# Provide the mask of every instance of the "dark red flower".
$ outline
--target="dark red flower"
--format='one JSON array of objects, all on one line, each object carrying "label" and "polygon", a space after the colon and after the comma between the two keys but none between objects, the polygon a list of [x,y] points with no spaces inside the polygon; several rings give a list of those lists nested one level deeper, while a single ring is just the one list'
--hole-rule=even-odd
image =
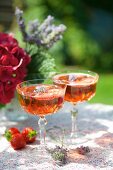
[{"label": "dark red flower", "polygon": [[18,43],[16,39],[12,37],[14,36],[10,35],[12,34],[0,33],[0,44],[8,48],[8,50],[10,50],[14,48],[16,46],[18,46]]},{"label": "dark red flower", "polygon": [[30,57],[23,49],[19,47],[17,40],[12,37],[12,36],[8,34],[0,33],[0,103],[5,104],[11,101],[11,100],[14,96],[16,86],[19,82],[23,81],[27,74],[27,66],[29,63],[31,58]]}]

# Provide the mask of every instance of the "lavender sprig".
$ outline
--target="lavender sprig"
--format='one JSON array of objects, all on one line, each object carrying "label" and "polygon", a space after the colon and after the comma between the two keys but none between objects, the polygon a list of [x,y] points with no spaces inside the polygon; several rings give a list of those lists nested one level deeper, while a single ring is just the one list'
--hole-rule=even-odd
[{"label": "lavender sprig", "polygon": [[42,44],[47,48],[51,48],[54,44],[56,42],[61,39],[62,39],[62,33],[65,31],[66,27],[62,24],[58,26],[53,26],[53,24],[50,32],[50,33],[44,36],[43,37]]},{"label": "lavender sprig", "polygon": [[59,166],[62,166],[66,164],[67,162],[67,154],[68,150],[65,148],[58,146],[57,145],[54,149],[50,149],[46,148],[46,150],[50,153],[52,157]]},{"label": "lavender sprig", "polygon": [[38,20],[36,20],[29,22],[28,27],[28,31],[27,33],[26,28],[23,16],[23,11],[22,11],[18,8],[16,8],[15,16],[16,14],[18,24],[22,33],[23,38],[25,42],[37,45],[38,47],[42,47],[46,49],[48,49],[52,47],[58,40],[62,39],[62,35],[66,29],[66,26],[62,24],[57,26],[56,27],[53,23],[54,21],[54,17],[49,15],[44,21],[40,24]]},{"label": "lavender sprig", "polygon": [[36,19],[34,20],[29,22],[28,25],[28,29],[30,33],[32,33],[36,32],[39,25],[40,24],[38,20]]},{"label": "lavender sprig", "polygon": [[88,146],[84,147],[86,146],[79,146],[81,147],[77,147],[76,150],[78,153],[84,155],[90,152],[90,148]]},{"label": "lavender sprig", "polygon": [[43,22],[40,26],[39,29],[41,32],[45,32],[45,30],[49,27],[47,26],[51,26],[54,20],[54,17],[53,17],[49,15]]},{"label": "lavender sprig", "polygon": [[29,37],[26,31],[25,20],[24,22],[23,15],[23,11],[16,7],[15,15],[16,15],[18,25],[19,25],[20,30],[22,33],[23,39],[25,42],[29,40]]}]

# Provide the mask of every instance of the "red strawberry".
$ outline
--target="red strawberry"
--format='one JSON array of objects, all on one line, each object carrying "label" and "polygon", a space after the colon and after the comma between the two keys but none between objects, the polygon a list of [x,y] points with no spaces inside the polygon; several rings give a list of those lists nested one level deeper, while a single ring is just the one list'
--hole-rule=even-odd
[{"label": "red strawberry", "polygon": [[37,133],[38,132],[31,127],[27,127],[23,129],[22,134],[27,144],[29,143],[33,143],[36,139]]},{"label": "red strawberry", "polygon": [[21,133],[20,132],[17,128],[13,127],[11,128],[10,128],[7,130],[6,130],[4,135],[7,139],[11,137],[13,135],[17,133]]},{"label": "red strawberry", "polygon": [[26,146],[26,143],[22,135],[18,129],[16,128],[11,128],[7,130],[6,129],[5,135],[4,135],[8,141],[9,141],[11,145],[15,150],[23,148]]},{"label": "red strawberry", "polygon": [[21,135],[23,134],[18,133],[16,134],[14,134],[11,139],[10,142],[10,143],[14,150],[15,149],[16,150],[24,148],[26,145],[26,143],[23,136]]}]

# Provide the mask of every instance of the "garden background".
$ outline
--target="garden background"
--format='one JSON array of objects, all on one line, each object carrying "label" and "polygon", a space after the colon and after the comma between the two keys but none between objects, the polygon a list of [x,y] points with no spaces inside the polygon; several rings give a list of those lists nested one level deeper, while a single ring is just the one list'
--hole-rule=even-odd
[{"label": "garden background", "polygon": [[67,27],[63,40],[59,42],[54,46],[50,52],[55,59],[58,69],[67,70],[71,70],[74,72],[75,69],[86,69],[98,72],[100,76],[99,82],[97,88],[96,96],[90,101],[97,103],[103,103],[113,105],[113,1],[109,0],[108,1],[104,0],[91,0],[93,1],[87,0],[57,0],[55,1],[47,0],[0,0],[0,32],[13,32],[20,43],[23,47],[21,33],[19,32],[14,13],[16,5],[24,11],[24,16],[26,20],[26,24],[30,20],[38,18],[40,21],[44,19],[49,15],[54,16],[56,20],[56,24],[64,23]]}]

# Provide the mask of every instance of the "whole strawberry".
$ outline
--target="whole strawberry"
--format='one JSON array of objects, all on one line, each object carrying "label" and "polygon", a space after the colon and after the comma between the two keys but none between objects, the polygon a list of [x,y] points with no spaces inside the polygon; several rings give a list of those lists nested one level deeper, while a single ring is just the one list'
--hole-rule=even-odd
[{"label": "whole strawberry", "polygon": [[20,133],[20,132],[17,128],[13,127],[10,128],[5,131],[4,137],[5,136],[7,139],[9,135],[9,139],[11,135],[18,133]]},{"label": "whole strawberry", "polygon": [[23,129],[22,132],[21,132],[27,144],[32,143],[36,140],[37,133],[36,129],[35,131],[32,127],[27,127]]},{"label": "whole strawberry", "polygon": [[22,134],[20,133],[14,133],[16,134],[11,134],[7,136],[6,137],[6,138],[10,143],[14,150],[16,150],[24,148],[26,145],[26,143]]},{"label": "whole strawberry", "polygon": [[26,143],[22,135],[23,134],[16,133],[18,134],[14,134],[12,137],[11,142],[10,140],[11,146],[14,147],[12,148],[16,150],[19,149],[25,148],[26,144]]}]

